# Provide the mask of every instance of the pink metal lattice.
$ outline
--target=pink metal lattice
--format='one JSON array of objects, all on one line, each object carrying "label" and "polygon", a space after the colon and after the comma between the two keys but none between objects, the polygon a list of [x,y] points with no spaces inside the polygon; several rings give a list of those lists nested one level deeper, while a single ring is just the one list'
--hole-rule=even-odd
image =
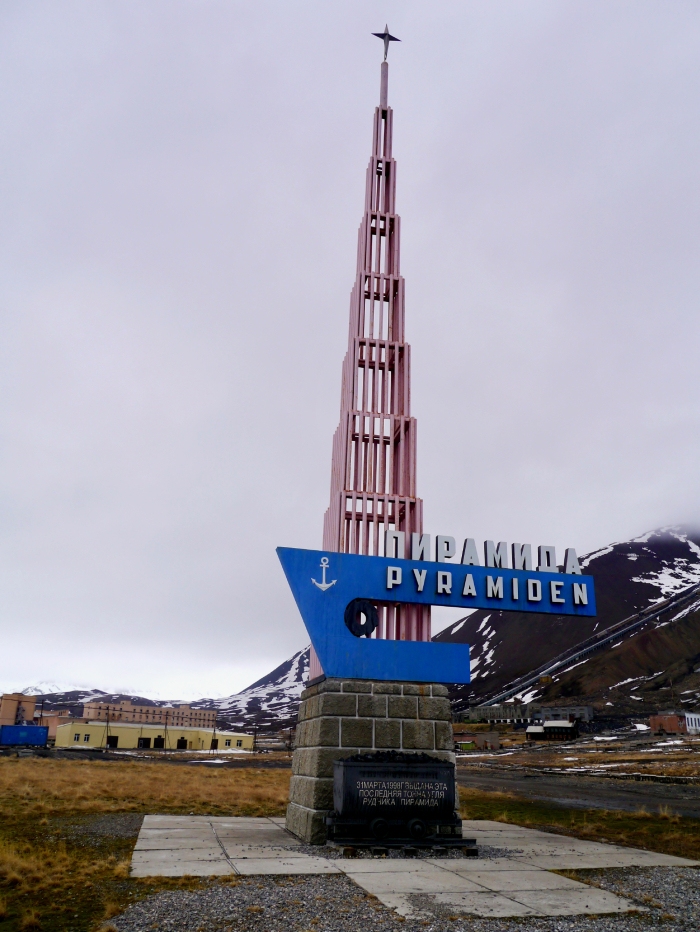
[{"label": "pink metal lattice", "polygon": [[[367,172],[364,216],[358,234],[357,276],[351,293],[348,349],[343,363],[340,420],[333,439],[330,503],[324,519],[323,550],[384,557],[384,531],[389,530],[405,531],[408,550],[412,533],[422,533],[423,504],[416,491],[416,419],[410,416],[410,347],[405,341],[405,287],[400,271],[400,217],[395,213],[396,163],[392,156],[393,111],[387,104],[388,63],[381,63],[380,105],[375,109],[372,150]],[[405,640],[430,640],[430,607],[388,604],[379,605],[380,622],[374,637]],[[323,673],[312,648],[309,678],[314,679]]]}]

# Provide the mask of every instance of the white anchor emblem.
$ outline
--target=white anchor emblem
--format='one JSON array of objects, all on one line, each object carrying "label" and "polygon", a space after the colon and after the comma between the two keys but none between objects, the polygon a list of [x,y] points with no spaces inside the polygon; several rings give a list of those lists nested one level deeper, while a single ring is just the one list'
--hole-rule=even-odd
[{"label": "white anchor emblem", "polygon": [[322,577],[322,583],[318,583],[315,579],[311,579],[312,583],[324,592],[335,584],[338,580],[334,580],[329,583],[326,582],[326,571],[329,564],[329,560],[326,556],[321,559]]}]

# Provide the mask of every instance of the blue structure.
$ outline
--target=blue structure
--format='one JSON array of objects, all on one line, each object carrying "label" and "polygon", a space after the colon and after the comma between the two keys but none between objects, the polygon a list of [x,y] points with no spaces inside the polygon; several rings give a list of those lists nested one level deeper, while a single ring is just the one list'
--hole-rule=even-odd
[{"label": "blue structure", "polygon": [[48,737],[48,727],[32,725],[5,725],[0,727],[0,746],[46,746]]},{"label": "blue structure", "polygon": [[488,608],[495,610],[592,616],[596,615],[593,579],[589,576],[525,571],[307,550],[278,548],[277,553],[314,647],[326,676],[397,681],[469,683],[469,645],[375,639],[357,635],[372,633],[372,602],[389,602],[440,605],[469,609]]}]

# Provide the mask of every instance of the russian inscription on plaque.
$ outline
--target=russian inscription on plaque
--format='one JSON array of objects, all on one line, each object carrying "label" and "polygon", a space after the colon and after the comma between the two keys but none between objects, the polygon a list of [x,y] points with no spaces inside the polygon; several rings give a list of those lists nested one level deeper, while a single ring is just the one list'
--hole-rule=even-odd
[{"label": "russian inscription on plaque", "polygon": [[474,840],[462,838],[461,820],[455,811],[455,767],[451,762],[437,760],[425,754],[419,755],[389,751],[352,757],[334,762],[334,812],[328,817],[329,839],[337,843],[378,844],[409,846],[422,844],[456,846],[476,849]]}]

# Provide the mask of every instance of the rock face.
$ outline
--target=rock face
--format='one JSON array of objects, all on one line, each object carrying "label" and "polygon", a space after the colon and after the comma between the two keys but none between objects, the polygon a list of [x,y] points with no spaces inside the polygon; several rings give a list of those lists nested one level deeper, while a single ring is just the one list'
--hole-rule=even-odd
[{"label": "rock face", "polygon": [[358,754],[391,749],[414,754],[424,754],[454,763],[454,746],[451,721],[451,708],[446,687],[440,685],[381,682],[329,678],[302,692],[292,769],[286,825],[291,832],[310,844],[324,844],[327,836],[325,818],[333,809],[333,762]]}]

